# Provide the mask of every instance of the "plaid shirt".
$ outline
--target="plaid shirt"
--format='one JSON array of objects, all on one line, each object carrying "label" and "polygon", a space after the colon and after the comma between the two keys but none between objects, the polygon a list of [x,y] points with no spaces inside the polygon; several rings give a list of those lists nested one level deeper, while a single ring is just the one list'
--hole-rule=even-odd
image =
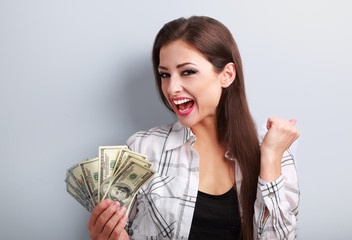
[{"label": "plaid shirt", "polygon": [[[196,139],[190,129],[182,126],[179,122],[175,124],[156,127],[146,131],[137,132],[127,140],[128,147],[132,150],[147,155],[149,161],[153,163],[153,169],[157,172],[151,180],[141,188],[134,201],[126,228],[131,239],[188,239],[192,221],[198,190],[199,172],[199,156],[192,146]],[[258,178],[257,198],[255,204],[255,213],[253,221],[255,239],[296,239],[296,224],[298,211],[299,195],[297,176],[292,153],[287,149],[282,159],[282,176],[270,183]],[[237,190],[241,187],[242,175],[237,163],[235,169]],[[269,211],[269,215],[263,223],[264,214],[266,207]],[[238,197],[241,191],[237,191]]]}]

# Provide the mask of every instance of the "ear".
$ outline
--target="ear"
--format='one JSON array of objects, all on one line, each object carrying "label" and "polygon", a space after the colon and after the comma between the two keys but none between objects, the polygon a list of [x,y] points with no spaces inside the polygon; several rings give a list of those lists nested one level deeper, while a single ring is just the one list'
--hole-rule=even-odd
[{"label": "ear", "polygon": [[234,80],[236,76],[236,71],[234,63],[230,62],[231,63],[226,64],[224,68],[220,74],[221,87],[224,88],[226,88],[230,86]]}]

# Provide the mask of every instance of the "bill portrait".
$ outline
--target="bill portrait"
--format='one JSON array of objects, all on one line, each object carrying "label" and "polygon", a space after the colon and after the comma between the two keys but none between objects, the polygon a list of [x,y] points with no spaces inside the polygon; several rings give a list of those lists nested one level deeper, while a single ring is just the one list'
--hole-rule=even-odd
[{"label": "bill portrait", "polygon": [[116,182],[118,183],[113,184],[108,191],[108,195],[107,197],[113,201],[118,201],[120,204],[120,206],[125,206],[126,208],[131,200],[132,196],[132,194],[131,196],[132,191],[130,187],[126,184],[121,182]]}]

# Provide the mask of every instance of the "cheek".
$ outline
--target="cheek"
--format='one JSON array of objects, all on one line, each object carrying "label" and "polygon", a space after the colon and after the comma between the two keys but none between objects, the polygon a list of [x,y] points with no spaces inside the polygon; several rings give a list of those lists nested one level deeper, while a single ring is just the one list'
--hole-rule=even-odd
[{"label": "cheek", "polygon": [[203,93],[202,96],[202,102],[206,104],[206,106],[210,107],[211,108],[215,108],[218,106],[221,96],[222,90],[221,86],[220,88],[217,84],[209,84],[208,86],[199,91],[199,92]]},{"label": "cheek", "polygon": [[161,82],[161,89],[164,97],[171,107],[171,104],[169,100],[168,87],[166,83]]},{"label": "cheek", "polygon": [[168,96],[168,92],[167,91],[168,87],[166,82],[165,81],[161,81],[161,87],[163,94],[165,97],[165,98],[169,98],[166,96]]}]

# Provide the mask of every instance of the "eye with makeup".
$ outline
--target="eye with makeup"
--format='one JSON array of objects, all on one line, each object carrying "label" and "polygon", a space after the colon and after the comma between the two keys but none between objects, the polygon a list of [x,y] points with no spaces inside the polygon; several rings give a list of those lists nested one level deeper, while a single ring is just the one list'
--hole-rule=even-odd
[{"label": "eye with makeup", "polygon": [[161,79],[164,79],[170,77],[170,74],[162,72],[159,72],[159,75]]},{"label": "eye with makeup", "polygon": [[195,70],[189,69],[190,70],[186,70],[181,73],[182,76],[187,76],[195,74],[197,72]]},{"label": "eye with makeup", "polygon": [[[186,70],[181,72],[181,76],[189,76],[195,74],[196,72],[195,70],[189,69],[190,70]],[[159,72],[159,75],[161,79],[169,78],[171,75],[168,73],[163,72]]]}]

